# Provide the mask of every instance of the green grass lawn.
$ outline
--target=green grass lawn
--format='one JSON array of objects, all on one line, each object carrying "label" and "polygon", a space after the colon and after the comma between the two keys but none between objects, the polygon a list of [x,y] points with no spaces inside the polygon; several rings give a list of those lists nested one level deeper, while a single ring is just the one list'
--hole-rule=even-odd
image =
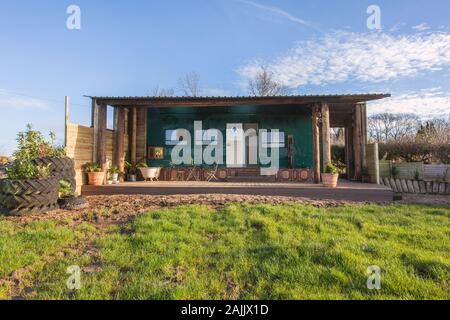
[{"label": "green grass lawn", "polygon": [[[244,205],[232,204],[218,210],[203,206],[185,206],[151,212],[124,226],[109,227],[99,232],[86,225],[73,228],[50,222],[14,227],[11,222],[0,221],[0,278],[28,265],[39,266],[29,268],[25,283],[19,288],[20,296],[36,299],[65,299],[69,298],[88,299],[450,299],[450,207],[401,205],[383,206],[374,205],[348,206],[321,209],[302,205]],[[82,289],[73,294],[66,287],[66,268],[71,265],[78,265],[84,269],[81,279]],[[367,268],[374,264],[381,268],[381,290],[367,290]],[[66,249],[62,255],[47,256],[69,246],[75,239],[92,242],[93,250]],[[3,285],[3,296],[8,297],[8,288]]]}]

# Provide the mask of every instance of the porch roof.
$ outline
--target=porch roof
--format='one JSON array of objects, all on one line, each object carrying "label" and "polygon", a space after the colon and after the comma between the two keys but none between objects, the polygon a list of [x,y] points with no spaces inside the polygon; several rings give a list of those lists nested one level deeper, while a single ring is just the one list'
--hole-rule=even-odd
[{"label": "porch roof", "polygon": [[256,96],[215,96],[193,97],[180,96],[170,97],[144,96],[139,97],[137,96],[133,97],[129,96],[124,97],[114,96],[85,96],[94,100],[100,105],[107,105],[119,107],[204,107],[248,105],[305,105],[323,102],[330,104],[351,106],[357,103],[363,103],[369,101],[382,99],[392,96],[386,93],[369,93],[367,94],[324,95],[300,95],[278,96],[266,96],[262,97]]}]

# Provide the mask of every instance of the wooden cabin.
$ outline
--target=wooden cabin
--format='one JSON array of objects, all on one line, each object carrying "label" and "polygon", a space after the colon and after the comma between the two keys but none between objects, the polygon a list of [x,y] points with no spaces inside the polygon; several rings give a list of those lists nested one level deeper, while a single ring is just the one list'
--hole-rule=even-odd
[{"label": "wooden cabin", "polygon": [[[183,127],[191,132],[195,121],[201,121],[205,129],[214,128],[222,131],[224,135],[228,124],[240,123],[244,128],[263,129],[279,129],[279,157],[280,171],[274,175],[275,180],[287,181],[320,182],[320,174],[331,159],[330,128],[345,128],[347,178],[351,180],[360,180],[366,163],[367,125],[366,102],[386,98],[390,94],[357,94],[355,95],[324,95],[259,97],[92,97],[92,124],[90,128],[67,123],[67,146],[69,153],[76,161],[78,183],[82,183],[81,165],[89,161],[98,162],[106,170],[109,165],[118,165],[123,171],[125,160],[134,164],[145,162],[150,166],[164,168],[159,180],[171,180],[184,179],[182,168],[174,168],[170,157],[173,143],[167,139],[173,131]],[[239,168],[228,168],[225,162],[219,166],[219,178],[225,181],[239,175],[251,175],[256,166],[245,163]],[[107,105],[114,108],[114,130],[107,130]],[[224,149],[224,159],[228,155]]]}]

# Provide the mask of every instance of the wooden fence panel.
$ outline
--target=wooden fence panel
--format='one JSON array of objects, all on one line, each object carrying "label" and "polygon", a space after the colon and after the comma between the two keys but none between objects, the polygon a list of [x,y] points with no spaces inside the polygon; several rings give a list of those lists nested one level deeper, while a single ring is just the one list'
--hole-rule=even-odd
[{"label": "wooden fence panel", "polygon": [[74,124],[68,124],[67,133],[67,143],[66,147],[68,156],[74,159],[76,176],[76,183],[77,187],[75,191],[80,192],[82,185],[86,183],[85,176],[82,172],[82,165],[88,162],[93,162],[93,142],[94,132],[93,128],[83,126]]},{"label": "wooden fence panel", "polygon": [[[74,159],[76,176],[77,192],[81,191],[81,186],[87,183],[86,176],[82,171],[82,167],[85,163],[93,161],[94,143],[93,145],[94,137],[94,132],[93,128],[69,123],[67,130],[68,133],[67,138],[67,145],[66,147],[68,156]],[[106,130],[106,157],[108,166],[112,165],[113,154],[115,143],[115,132],[112,130]],[[124,151],[126,155],[128,148],[128,135],[124,135]]]},{"label": "wooden fence panel", "polygon": [[416,171],[418,175],[418,180],[422,180],[423,178],[423,163],[419,162],[410,162],[408,163],[403,163],[393,164],[393,166],[397,168],[399,173],[397,177],[397,178],[402,179],[416,179]]},{"label": "wooden fence panel", "polygon": [[449,183],[450,183],[450,165],[424,165],[424,180],[427,181],[445,181]]},{"label": "wooden fence panel", "polygon": [[380,160],[379,163],[379,171],[380,177],[384,177],[389,178],[391,173],[391,161],[385,160]]}]

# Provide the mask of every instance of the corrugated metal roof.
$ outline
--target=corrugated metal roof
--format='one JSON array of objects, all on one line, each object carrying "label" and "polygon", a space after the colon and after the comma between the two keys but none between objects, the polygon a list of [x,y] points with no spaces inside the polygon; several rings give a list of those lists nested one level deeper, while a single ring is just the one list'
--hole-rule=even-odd
[{"label": "corrugated metal roof", "polygon": [[351,98],[372,97],[371,100],[376,99],[380,99],[390,97],[391,95],[387,93],[365,93],[363,94],[342,94],[344,95],[336,94],[308,95],[295,95],[273,96],[200,96],[196,97],[188,96],[94,96],[86,95],[84,96],[92,99],[107,100],[185,100],[189,101],[196,100],[230,100],[234,99],[238,100],[247,99],[259,99],[263,100],[270,99],[281,99],[285,98],[288,99],[317,98],[321,99],[346,98]]},{"label": "corrugated metal roof", "polygon": [[148,96],[121,96],[87,96],[98,104],[122,107],[216,107],[223,107],[245,105],[253,105],[257,106],[270,105],[298,105],[305,106],[317,103],[325,102],[331,105],[341,104],[345,104],[349,106],[359,103],[390,97],[390,94],[348,94],[346,95],[304,95],[272,96],[205,96],[199,97],[177,96],[168,97]]}]

